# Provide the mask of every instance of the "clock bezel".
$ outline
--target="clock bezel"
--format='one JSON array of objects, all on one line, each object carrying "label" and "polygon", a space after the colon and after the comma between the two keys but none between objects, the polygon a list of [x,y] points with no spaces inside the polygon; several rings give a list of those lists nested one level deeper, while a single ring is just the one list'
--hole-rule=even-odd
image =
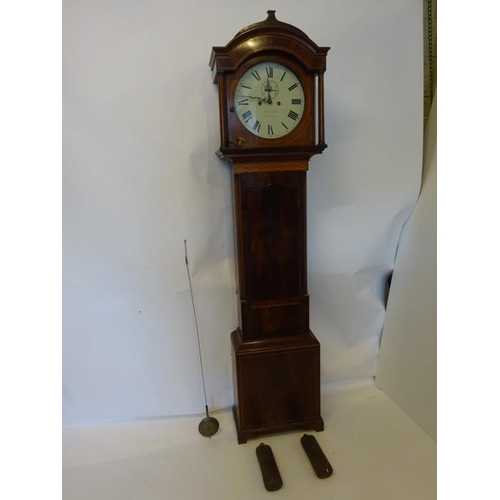
[{"label": "clock bezel", "polygon": [[[293,57],[273,52],[261,52],[244,61],[235,72],[227,74],[227,101],[226,110],[230,145],[237,145],[241,149],[265,147],[269,148],[299,146],[310,146],[315,144],[315,76],[303,68]],[[301,120],[294,129],[284,136],[276,138],[259,137],[246,128],[240,120],[236,112],[235,95],[239,81],[246,72],[254,66],[264,62],[274,62],[290,69],[298,79],[304,91],[304,110]]]}]

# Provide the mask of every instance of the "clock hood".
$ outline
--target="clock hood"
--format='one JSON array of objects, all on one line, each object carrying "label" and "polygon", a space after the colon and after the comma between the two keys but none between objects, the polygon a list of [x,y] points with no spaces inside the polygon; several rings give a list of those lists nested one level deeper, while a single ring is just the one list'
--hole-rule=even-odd
[{"label": "clock hood", "polygon": [[326,69],[326,57],[329,47],[320,47],[301,30],[290,24],[277,20],[274,9],[267,11],[268,17],[263,21],[249,25],[238,32],[232,40],[224,47],[220,46],[213,47],[209,64],[214,74],[215,81],[215,74],[235,71],[245,60],[264,51],[282,54],[295,59],[308,71],[322,74]]},{"label": "clock hood", "polygon": [[308,43],[315,44],[302,30],[290,24],[279,21],[275,15],[276,10],[267,10],[268,17],[263,21],[252,24],[240,30],[235,36],[233,40],[235,40],[240,37],[255,36],[256,34],[263,33],[270,31],[276,32],[278,30],[282,30],[288,32],[293,32],[296,36],[301,38]]}]

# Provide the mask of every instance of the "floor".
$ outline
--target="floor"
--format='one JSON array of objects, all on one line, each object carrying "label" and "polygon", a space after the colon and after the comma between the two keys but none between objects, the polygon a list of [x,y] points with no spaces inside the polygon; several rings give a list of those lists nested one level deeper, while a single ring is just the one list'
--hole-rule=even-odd
[{"label": "floor", "polygon": [[[212,413],[220,422],[220,431],[210,440],[199,435],[197,427],[203,415],[196,417],[163,419],[63,427],[63,500],[74,500],[235,499],[285,498],[290,499],[381,500],[431,500],[436,498],[436,442],[419,427],[370,380],[323,389],[322,413],[326,431],[314,434],[335,471],[334,475],[326,479],[317,479],[300,444],[301,432],[263,437],[238,446],[231,411]],[[276,492],[266,492],[254,450],[262,441],[272,447],[284,486]]]}]

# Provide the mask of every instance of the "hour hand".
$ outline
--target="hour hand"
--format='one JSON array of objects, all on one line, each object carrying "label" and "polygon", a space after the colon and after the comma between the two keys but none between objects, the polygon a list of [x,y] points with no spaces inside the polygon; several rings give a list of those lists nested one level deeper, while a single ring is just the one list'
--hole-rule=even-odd
[{"label": "hour hand", "polygon": [[262,102],[267,102],[267,99],[259,97],[254,96],[240,95],[239,94],[238,98],[244,98],[255,99]]}]

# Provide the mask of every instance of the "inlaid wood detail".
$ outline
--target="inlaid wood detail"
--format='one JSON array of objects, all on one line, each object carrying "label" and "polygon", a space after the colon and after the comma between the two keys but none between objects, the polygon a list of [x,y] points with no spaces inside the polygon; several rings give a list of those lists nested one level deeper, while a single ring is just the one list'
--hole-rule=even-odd
[{"label": "inlaid wood detail", "polygon": [[296,162],[291,161],[287,162],[249,163],[234,163],[234,173],[236,174],[256,172],[289,171],[308,171],[308,162],[304,161]]}]

